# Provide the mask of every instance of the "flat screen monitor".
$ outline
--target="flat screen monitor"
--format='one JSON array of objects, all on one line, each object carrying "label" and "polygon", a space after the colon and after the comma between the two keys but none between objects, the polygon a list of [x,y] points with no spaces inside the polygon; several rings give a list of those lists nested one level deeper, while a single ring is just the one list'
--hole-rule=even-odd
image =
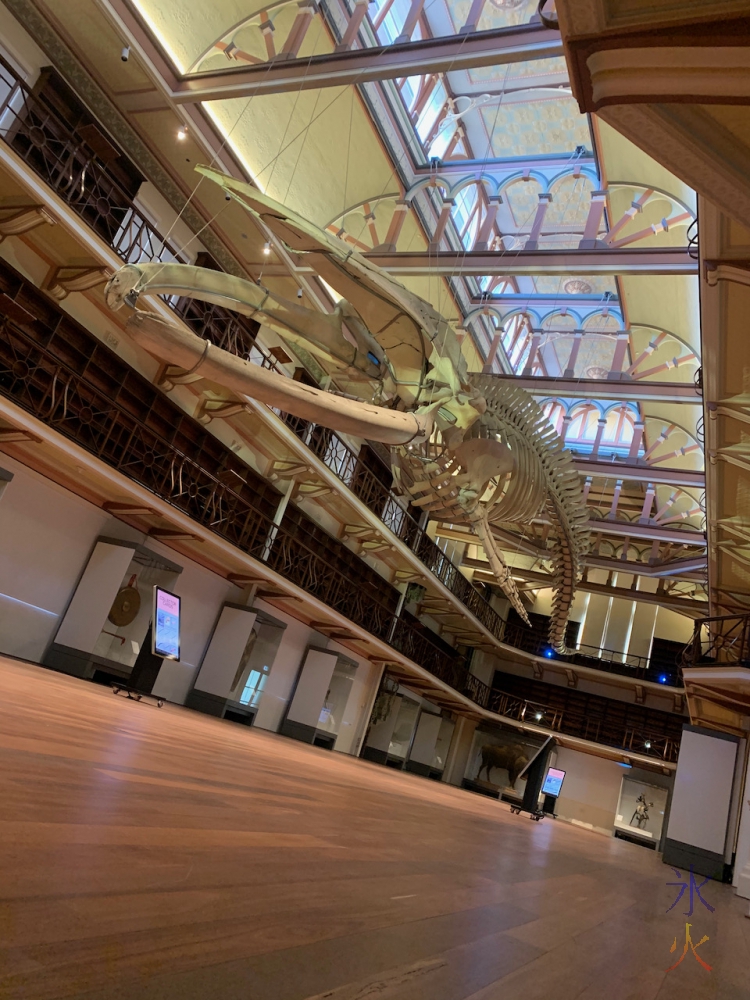
[{"label": "flat screen monitor", "polygon": [[562,770],[554,768],[549,768],[542,788],[542,793],[556,797],[559,796],[560,792],[566,772]]},{"label": "flat screen monitor", "polygon": [[152,641],[152,651],[155,655],[176,660],[180,660],[180,617],[181,601],[179,597],[155,585],[154,590],[154,599]]}]

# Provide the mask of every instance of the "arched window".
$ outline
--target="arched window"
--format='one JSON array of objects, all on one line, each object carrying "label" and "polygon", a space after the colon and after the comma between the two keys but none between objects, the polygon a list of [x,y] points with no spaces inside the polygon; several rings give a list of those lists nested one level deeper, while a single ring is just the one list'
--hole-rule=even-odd
[{"label": "arched window", "polygon": [[505,323],[503,335],[503,346],[512,368],[515,373],[522,369],[528,357],[531,338],[531,330],[526,316],[519,314],[512,317]]},{"label": "arched window", "polygon": [[602,442],[608,444],[621,447],[629,446],[633,439],[634,431],[635,416],[628,406],[624,405],[613,409],[607,414],[605,427],[602,437]]},{"label": "arched window", "polygon": [[464,247],[469,248],[473,243],[475,238],[479,216],[478,207],[478,193],[476,185],[470,185],[460,190],[455,197],[455,204],[453,210],[453,219]]},{"label": "arched window", "polygon": [[599,417],[599,410],[592,404],[584,404],[574,410],[566,438],[567,441],[573,441],[591,443],[595,440]]},{"label": "arched window", "polygon": [[563,424],[563,419],[565,415],[565,411],[563,406],[559,401],[550,400],[544,404],[543,409],[544,413],[552,427],[558,434],[562,434]]}]

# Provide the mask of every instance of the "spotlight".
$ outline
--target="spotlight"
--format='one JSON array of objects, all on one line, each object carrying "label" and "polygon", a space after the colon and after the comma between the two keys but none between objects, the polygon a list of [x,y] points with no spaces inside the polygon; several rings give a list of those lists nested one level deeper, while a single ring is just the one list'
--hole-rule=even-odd
[{"label": "spotlight", "polygon": [[181,125],[177,132],[177,138],[179,141],[183,141],[187,138],[188,134],[188,130],[186,125]]},{"label": "spotlight", "polygon": [[659,678],[659,683],[664,684],[666,684],[668,679],[666,675],[661,675]]},{"label": "spotlight", "polygon": [[301,288],[300,287],[297,291],[297,297],[298,299],[302,299],[303,295],[303,292]]},{"label": "spotlight", "polygon": [[263,248],[263,253],[268,256],[271,252],[271,245],[270,241],[266,241],[268,242],[265,242]]},{"label": "spotlight", "polygon": [[644,745],[647,750],[652,748],[650,747],[652,746],[651,741],[646,741]]},{"label": "spotlight", "polygon": [[121,52],[121,60],[126,63],[129,59],[130,51],[130,46],[124,46]]},{"label": "spotlight", "polygon": [[553,650],[549,649],[547,650],[546,650],[544,655],[548,658],[552,658],[553,656]]},{"label": "spotlight", "polygon": [[541,721],[543,717],[543,713],[539,712],[535,713],[535,718],[537,721]]}]

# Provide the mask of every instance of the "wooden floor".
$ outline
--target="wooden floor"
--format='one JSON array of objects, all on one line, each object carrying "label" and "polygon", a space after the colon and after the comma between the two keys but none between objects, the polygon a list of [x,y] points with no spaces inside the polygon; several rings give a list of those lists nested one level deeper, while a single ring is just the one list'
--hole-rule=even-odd
[{"label": "wooden floor", "polygon": [[21,998],[84,997],[90,1000],[302,1000],[313,997],[331,1000],[636,1000],[750,997],[750,921],[731,888],[711,883],[703,889],[716,914],[699,905],[692,919],[693,942],[710,935],[698,952],[714,969],[706,972],[690,953],[673,972],[664,972],[682,954],[686,920],[682,903],[669,914],[674,876],[651,851],[549,820],[538,824],[510,814],[506,806],[453,788],[180,709],[134,703],[96,686],[0,658],[0,997]]}]

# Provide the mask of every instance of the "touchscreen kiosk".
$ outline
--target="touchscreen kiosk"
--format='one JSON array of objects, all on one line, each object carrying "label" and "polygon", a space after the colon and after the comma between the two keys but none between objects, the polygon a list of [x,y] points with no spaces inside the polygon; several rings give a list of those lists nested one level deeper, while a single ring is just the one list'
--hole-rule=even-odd
[{"label": "touchscreen kiosk", "polygon": [[152,641],[152,650],[155,655],[170,659],[179,660],[180,656],[180,612],[181,602],[179,597],[155,585],[154,590],[154,599]]},{"label": "touchscreen kiosk", "polygon": [[542,789],[542,793],[546,795],[550,795],[555,797],[559,796],[562,785],[566,772],[562,770],[550,767],[548,771]]}]

